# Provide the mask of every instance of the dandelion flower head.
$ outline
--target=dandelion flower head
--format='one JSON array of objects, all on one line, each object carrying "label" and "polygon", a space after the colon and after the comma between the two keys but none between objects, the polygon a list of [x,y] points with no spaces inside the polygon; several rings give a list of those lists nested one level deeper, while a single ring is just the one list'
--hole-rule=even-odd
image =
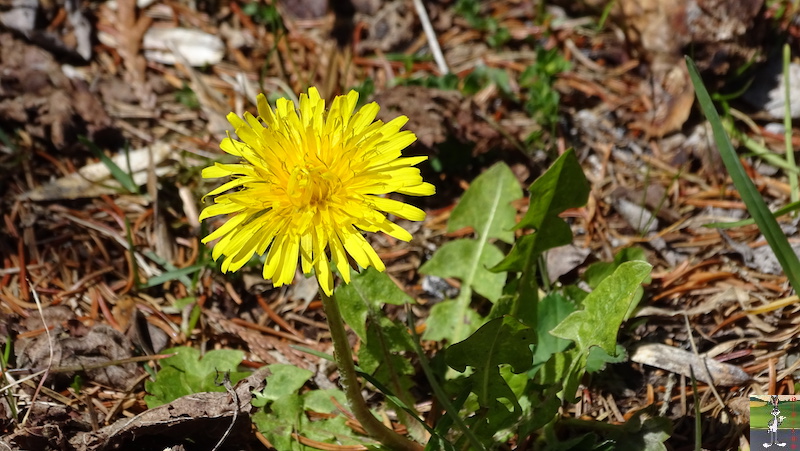
[{"label": "dandelion flower head", "polygon": [[208,193],[215,201],[200,214],[200,220],[218,215],[230,215],[228,221],[203,239],[203,244],[218,239],[211,256],[216,260],[224,256],[221,266],[223,272],[239,270],[255,254],[266,255],[262,275],[278,286],[292,282],[299,262],[304,274],[314,269],[321,288],[330,296],[333,290],[332,261],[345,282],[349,282],[348,254],[361,268],[372,266],[381,271],[386,267],[361,232],[380,232],[408,242],[412,235],[388,219],[387,214],[413,221],[424,220],[425,214],[421,209],[383,196],[393,192],[409,195],[424,196],[434,194],[434,185],[424,182],[416,165],[428,157],[401,157],[401,151],[417,139],[411,131],[400,131],[408,118],[401,116],[387,123],[375,119],[380,107],[374,102],[355,110],[359,94],[354,91],[334,99],[328,111],[316,88],[310,88],[307,94],[301,94],[298,106],[285,98],[277,100],[275,109],[271,109],[263,93],[257,97],[258,118],[246,112],[243,119],[231,112],[227,117],[240,141],[227,137],[219,144],[222,150],[241,159],[240,163],[230,164],[217,163],[202,170],[203,178],[231,177],[230,181]]}]

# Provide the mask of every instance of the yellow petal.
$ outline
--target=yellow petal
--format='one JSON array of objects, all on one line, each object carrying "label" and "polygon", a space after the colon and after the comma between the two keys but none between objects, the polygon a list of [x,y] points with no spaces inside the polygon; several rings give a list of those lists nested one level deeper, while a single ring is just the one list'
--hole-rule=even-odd
[{"label": "yellow petal", "polygon": [[377,209],[411,221],[421,221],[425,219],[426,215],[424,211],[418,208],[405,203],[388,198],[370,196],[373,203]]},{"label": "yellow petal", "polygon": [[248,217],[247,213],[243,212],[232,217],[229,220],[216,230],[201,240],[204,244],[214,240],[228,233],[245,221]]},{"label": "yellow petal", "polygon": [[317,277],[318,282],[321,288],[326,295],[331,296],[333,293],[333,280],[332,273],[329,266],[327,259],[318,259],[315,265],[315,269]]},{"label": "yellow petal", "polygon": [[242,206],[231,202],[224,202],[208,206],[201,211],[199,218],[200,222],[201,221],[210,217],[225,214],[230,214],[238,212],[242,210]]}]

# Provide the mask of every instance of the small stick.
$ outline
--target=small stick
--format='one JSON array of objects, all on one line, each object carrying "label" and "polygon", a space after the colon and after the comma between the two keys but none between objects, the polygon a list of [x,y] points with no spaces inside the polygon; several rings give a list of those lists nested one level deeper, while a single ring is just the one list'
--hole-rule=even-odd
[{"label": "small stick", "polygon": [[424,6],[421,0],[413,0],[415,8],[419,17],[429,45],[435,61],[436,61],[439,71],[443,74],[448,74],[450,71],[445,60],[439,44],[436,35]]}]

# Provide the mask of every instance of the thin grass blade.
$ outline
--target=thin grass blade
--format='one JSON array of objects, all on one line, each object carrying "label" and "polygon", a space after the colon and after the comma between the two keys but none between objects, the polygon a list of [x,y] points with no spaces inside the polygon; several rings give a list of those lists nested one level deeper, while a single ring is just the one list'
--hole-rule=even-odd
[{"label": "thin grass blade", "polygon": [[704,85],[694,62],[687,56],[687,65],[701,109],[711,124],[715,140],[723,161],[744,203],[776,256],[790,283],[795,290],[800,289],[800,261],[789,243],[787,238],[767,206],[754,184],[745,171],[725,131],[721,120]]}]

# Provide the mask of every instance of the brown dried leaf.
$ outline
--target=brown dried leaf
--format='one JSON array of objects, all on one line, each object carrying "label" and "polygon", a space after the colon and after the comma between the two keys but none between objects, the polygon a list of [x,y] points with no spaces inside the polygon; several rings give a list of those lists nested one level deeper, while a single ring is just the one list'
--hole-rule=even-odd
[{"label": "brown dried leaf", "polygon": [[233,389],[237,399],[233,399],[229,392],[205,392],[184,396],[170,403],[146,411],[131,419],[125,418],[97,431],[79,433],[69,440],[75,450],[90,451],[114,449],[137,440],[141,443],[157,439],[161,450],[166,448],[168,443],[176,443],[181,441],[183,437],[191,437],[195,443],[216,443],[223,435],[235,416],[236,420],[226,445],[230,446],[238,438],[250,436],[253,392],[259,392],[264,389],[269,371],[265,366],[238,383]]},{"label": "brown dried leaf", "polygon": [[[124,359],[131,357],[131,345],[128,339],[110,326],[100,324],[87,328],[74,319],[75,315],[58,308],[47,308],[45,312],[52,310],[54,315],[46,314],[44,318],[47,325],[53,327],[49,334],[43,332],[31,338],[18,338],[14,345],[18,368],[41,369],[63,367],[71,367],[94,366]],[[85,374],[88,379],[97,383],[122,389],[126,388],[130,385],[130,381],[136,377],[137,369],[135,364],[128,363],[123,365],[113,365],[85,370]],[[74,371],[57,373],[52,375],[57,384],[68,383],[76,373]],[[66,331],[62,322],[66,322]]]}]

